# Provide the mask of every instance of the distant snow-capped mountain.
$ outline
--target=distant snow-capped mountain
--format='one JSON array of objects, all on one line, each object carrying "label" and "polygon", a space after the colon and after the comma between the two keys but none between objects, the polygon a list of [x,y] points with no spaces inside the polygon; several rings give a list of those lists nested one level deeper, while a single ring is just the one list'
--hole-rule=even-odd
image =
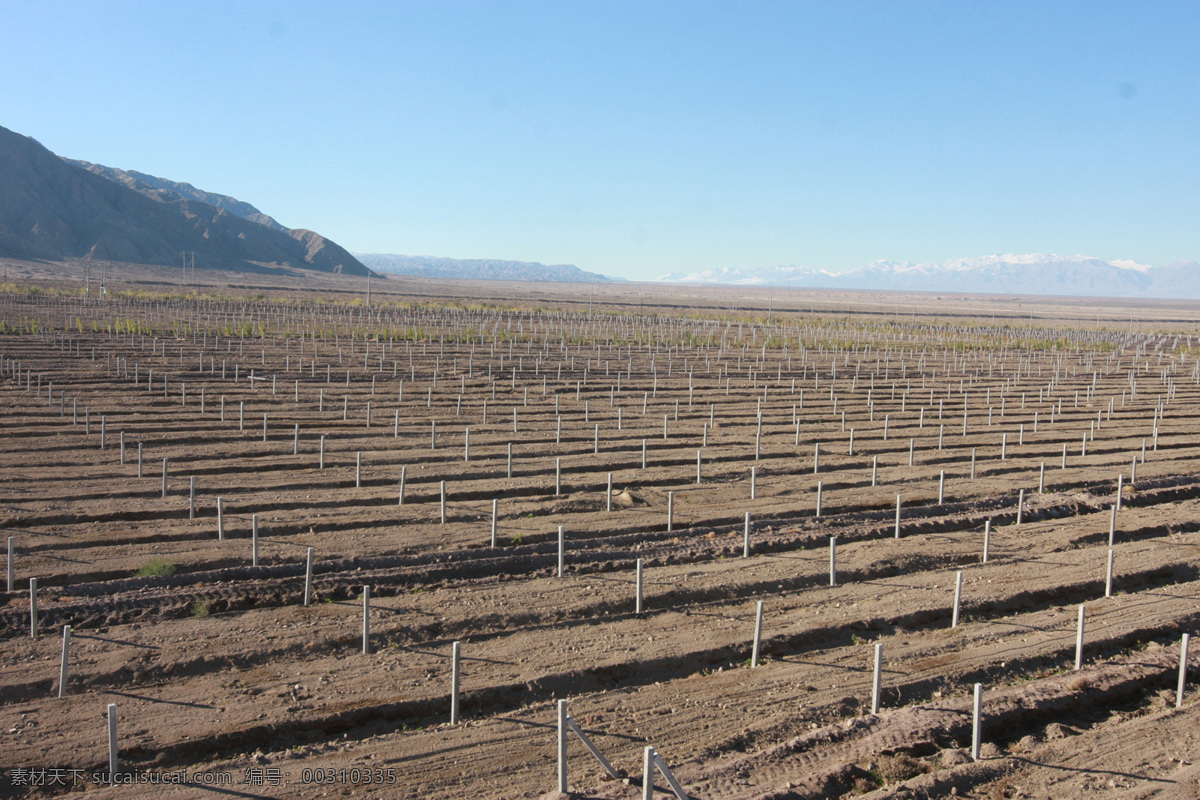
[{"label": "distant snow-capped mountain", "polygon": [[1081,255],[1061,256],[1050,254],[1013,254],[955,259],[940,263],[918,263],[877,260],[866,266],[845,272],[835,273],[804,266],[782,265],[758,269],[720,268],[691,273],[672,273],[656,279],[660,282],[826,288],[1082,296],[1151,297],[1200,299],[1200,262],[1180,261],[1159,268],[1124,259],[1110,261]]}]

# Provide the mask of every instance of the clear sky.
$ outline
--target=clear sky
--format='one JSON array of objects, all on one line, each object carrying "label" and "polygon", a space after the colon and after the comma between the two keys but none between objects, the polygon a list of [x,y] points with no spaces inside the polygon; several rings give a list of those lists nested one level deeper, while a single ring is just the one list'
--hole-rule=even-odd
[{"label": "clear sky", "polygon": [[1200,257],[1200,2],[1159,0],[1120,2],[640,2],[555,0],[551,2],[233,2],[0,0],[0,125],[34,137],[59,154],[179,180],[251,202],[286,225],[316,229],[353,251],[570,263],[605,274],[644,279],[679,270],[799,264],[840,271],[881,258],[922,262],[999,253],[1056,252],[1161,264]]}]

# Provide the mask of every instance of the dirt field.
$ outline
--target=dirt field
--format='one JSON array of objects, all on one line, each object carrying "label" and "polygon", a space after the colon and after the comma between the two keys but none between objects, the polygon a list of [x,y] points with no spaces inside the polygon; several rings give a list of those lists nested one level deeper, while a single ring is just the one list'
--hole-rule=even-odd
[{"label": "dirt field", "polygon": [[[369,307],[358,282],[202,275],[198,292],[162,272],[110,266],[106,297],[82,295],[79,266],[8,263],[0,311],[0,535],[13,538],[12,585],[2,598],[0,797],[43,797],[73,792],[134,798],[251,797],[508,798],[557,796],[558,701],[624,779],[613,780],[570,732],[568,786],[578,798],[642,797],[644,747],[650,744],[693,799],[1200,797],[1194,689],[1175,708],[1181,635],[1200,628],[1199,307],[1194,304],[702,289],[640,285],[574,286],[375,281]],[[107,706],[115,703],[119,773],[136,784],[110,787]],[[981,749],[972,759],[972,691],[982,684]],[[451,724],[453,643],[460,651],[457,724]],[[59,698],[63,625],[71,625],[68,679]],[[875,647],[881,645],[879,712],[871,714]],[[363,654],[363,587],[370,587],[369,653]],[[37,638],[31,637],[30,578],[37,579]],[[1086,622],[1079,670],[1075,643],[1081,603]],[[752,666],[758,603],[763,603],[757,664]],[[961,574],[961,608],[953,626],[956,577]],[[654,797],[674,796],[659,772]]]}]

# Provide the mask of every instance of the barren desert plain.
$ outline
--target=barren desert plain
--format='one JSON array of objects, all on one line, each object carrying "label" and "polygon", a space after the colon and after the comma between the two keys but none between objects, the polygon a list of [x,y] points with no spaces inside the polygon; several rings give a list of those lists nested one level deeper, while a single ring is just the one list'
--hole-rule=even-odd
[{"label": "barren desert plain", "polygon": [[[553,798],[620,798],[681,796],[707,800],[843,798],[1200,798],[1196,648],[1181,672],[1181,641],[1200,626],[1200,304],[1193,302],[835,292],[736,287],[439,282],[396,277],[371,281],[340,276],[244,275],[109,265],[85,277],[86,264],[6,262],[0,301],[0,533],[10,546],[0,622],[0,797]],[[663,766],[643,785],[648,746]],[[979,738],[973,741],[974,687],[980,686]],[[584,747],[587,737],[618,777]]]}]

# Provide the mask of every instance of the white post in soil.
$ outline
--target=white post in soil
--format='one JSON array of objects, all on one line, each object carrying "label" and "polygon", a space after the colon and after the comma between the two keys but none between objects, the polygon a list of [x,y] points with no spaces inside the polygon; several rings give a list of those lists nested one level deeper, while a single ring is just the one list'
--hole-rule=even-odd
[{"label": "white post in soil", "polygon": [[751,515],[749,511],[745,512],[744,525],[743,550],[743,558],[748,558],[750,554],[750,537]]},{"label": "white post in soil", "polygon": [[667,532],[673,532],[673,515],[674,495],[674,491],[668,491],[667,529]]},{"label": "white post in soil", "polygon": [[63,634],[60,665],[58,696],[61,700],[65,695],[65,689],[68,679],[69,649],[71,632],[71,628],[68,624],[63,627]]},{"label": "white post in soil", "polygon": [[829,584],[831,587],[836,586],[836,545],[837,541],[836,537],[831,536],[829,540]]},{"label": "white post in soil", "polygon": [[459,723],[459,700],[461,645],[459,641],[452,642],[451,687],[451,705],[450,724],[455,725]]},{"label": "white post in soil", "polygon": [[1084,635],[1085,629],[1085,604],[1080,604],[1078,608],[1078,619],[1076,643],[1076,652],[1074,670],[1079,671],[1082,667]]},{"label": "white post in soil", "polygon": [[985,521],[983,552],[982,562],[987,563],[989,558],[990,538],[990,519]]},{"label": "white post in soil", "polygon": [[303,606],[309,606],[311,602],[314,548],[307,546]]},{"label": "white post in soil", "polygon": [[821,514],[822,503],[823,485],[822,481],[818,481],[817,488],[816,506],[815,511],[815,516],[819,518]]},{"label": "white post in soil", "polygon": [[557,577],[562,578],[564,574],[565,550],[565,538],[563,526],[558,526],[558,549],[557,572]]},{"label": "white post in soil", "polygon": [[874,649],[873,676],[873,682],[871,708],[871,714],[878,714],[880,705],[881,691],[882,643],[876,643]]},{"label": "white post in soil", "polygon": [[972,735],[971,756],[974,761],[978,761],[980,757],[981,737],[981,724],[982,684],[976,683],[974,686],[973,705],[972,724]]},{"label": "white post in soil", "polygon": [[445,525],[446,519],[446,484],[443,479],[440,483],[440,523]]},{"label": "white post in soil", "polygon": [[557,719],[557,747],[558,751],[557,774],[557,791],[561,794],[568,794],[568,774],[567,751],[568,736],[567,715],[567,700],[559,699],[557,705],[558,714]]},{"label": "white post in soil", "polygon": [[1112,595],[1114,550],[1109,547],[1107,554],[1107,561],[1105,585],[1105,597],[1109,599]]},{"label": "white post in soil", "polygon": [[119,772],[117,737],[117,726],[116,705],[111,703],[107,705],[107,727],[109,771],[110,779],[114,780]]},{"label": "white post in soil", "polygon": [[219,541],[224,539],[224,521],[223,517],[224,513],[224,509],[223,498],[219,497],[217,499],[217,528]]},{"label": "white post in soil", "polygon": [[653,800],[654,771],[654,756],[655,754],[653,746],[645,746],[643,753],[643,770],[642,793],[642,800]]},{"label": "white post in soil", "polygon": [[897,494],[896,501],[895,524],[894,539],[900,539],[901,517],[901,494]]},{"label": "white post in soil", "polygon": [[370,653],[370,620],[369,616],[370,608],[370,586],[365,584],[362,588],[362,652],[365,656]]},{"label": "white post in soil", "polygon": [[751,668],[757,668],[759,659],[764,603],[761,599],[757,604],[751,662]]},{"label": "white post in soil", "polygon": [[499,499],[493,498],[492,503],[492,507],[490,539],[490,546],[494,549],[497,545],[497,522],[498,500]]},{"label": "white post in soil", "polygon": [[1190,639],[1190,635],[1185,633],[1182,637],[1181,643],[1176,702],[1176,708],[1181,708],[1183,701],[1187,675],[1188,659],[1188,652]]},{"label": "white post in soil", "polygon": [[635,613],[639,615],[643,613],[643,601],[644,597],[643,590],[643,562],[642,558],[638,558],[636,562],[636,577],[635,600]]},{"label": "white post in soil", "polygon": [[38,635],[38,619],[37,596],[37,578],[30,578],[29,583],[30,605],[30,637],[36,639]]},{"label": "white post in soil", "polygon": [[963,572],[960,570],[956,572],[954,598],[954,602],[952,616],[952,628],[957,628],[959,621],[962,590]]}]

